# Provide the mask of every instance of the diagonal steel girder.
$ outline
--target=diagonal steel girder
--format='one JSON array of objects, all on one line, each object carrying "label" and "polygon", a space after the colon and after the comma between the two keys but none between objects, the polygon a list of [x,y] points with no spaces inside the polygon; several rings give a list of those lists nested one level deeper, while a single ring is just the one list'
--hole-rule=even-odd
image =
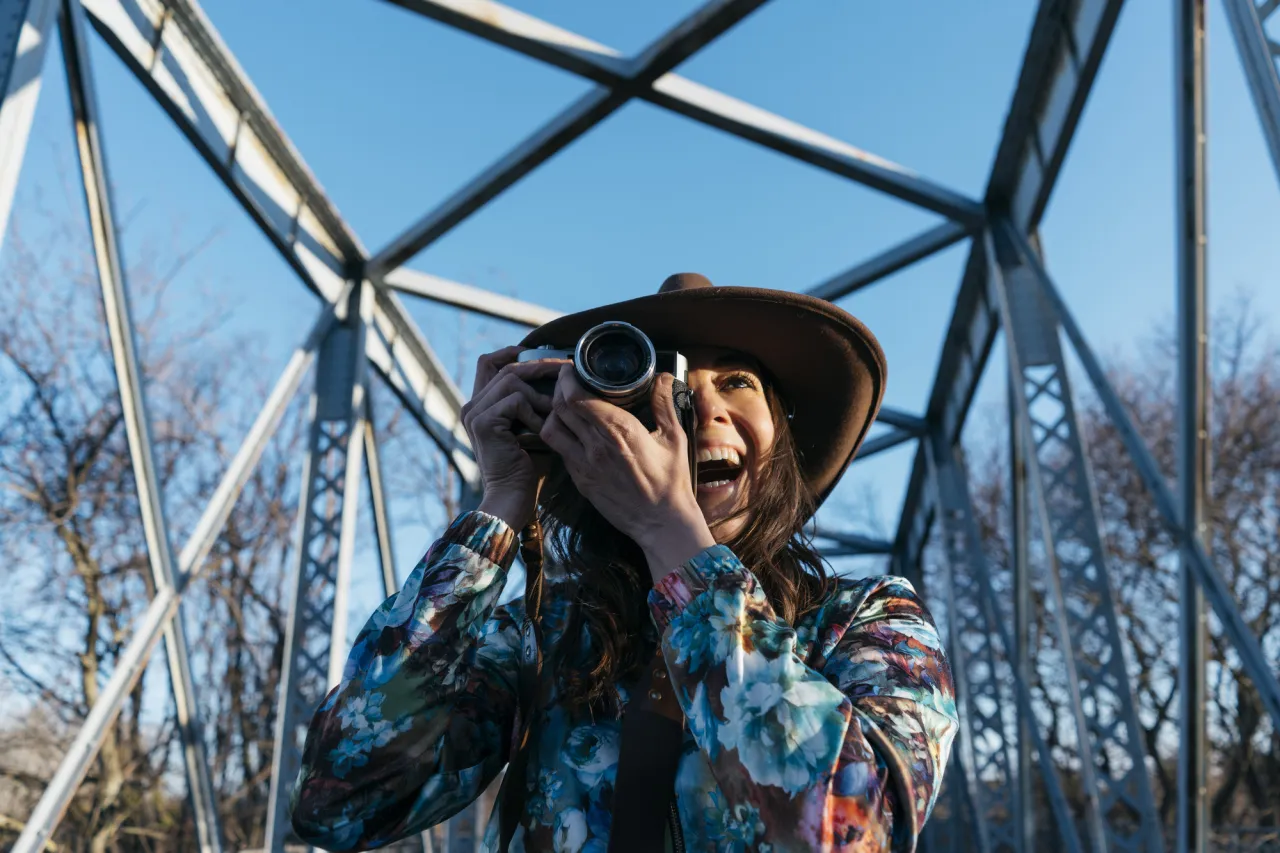
[{"label": "diagonal steel girder", "polygon": [[636,58],[622,64],[621,73],[609,84],[596,87],[570,106],[463,188],[396,238],[369,261],[368,270],[374,277],[401,266],[419,252],[451,230],[489,201],[602,121],[685,59],[716,38],[763,4],[767,0],[710,0],[661,36]]},{"label": "diagonal steel girder", "polygon": [[393,4],[594,81],[601,86],[584,96],[458,193],[379,252],[369,266],[375,277],[399,266],[533,168],[553,155],[633,97],[648,102],[972,226],[984,220],[981,203],[927,180],[894,163],[672,73],[668,70],[699,47],[686,31],[680,51],[671,46],[686,26],[705,13],[701,10],[632,61],[621,56],[617,51],[490,0],[387,0]]},{"label": "diagonal steel girder", "polygon": [[57,0],[6,0],[0,7],[0,248],[7,232],[7,224],[39,93],[44,56],[49,42],[55,13],[58,5]]},{"label": "diagonal steel girder", "polygon": [[[152,581],[157,594],[176,589],[177,581],[158,472],[154,458],[149,416],[116,226],[105,151],[102,146],[100,117],[83,13],[79,0],[61,0],[59,27],[91,236],[123,414]],[[186,773],[198,847],[202,853],[220,853],[223,847],[216,798],[189,657],[189,643],[180,610],[164,627],[171,691]]]},{"label": "diagonal steel girder", "polygon": [[[151,94],[308,288],[331,304],[366,261],[366,251],[347,226],[194,0],[178,0],[162,5],[154,0],[83,0],[94,28]],[[459,418],[463,399],[400,301],[380,288],[373,318],[376,333],[368,337],[370,361],[432,438],[444,450],[464,481],[474,483],[478,473]]]},{"label": "diagonal steel girder", "polygon": [[1280,23],[1280,4],[1274,0],[1265,0],[1257,5],[1251,0],[1222,0],[1268,147],[1277,177],[1280,180],[1280,43],[1270,38],[1263,25],[1270,19]]},{"label": "diagonal steel girder", "polygon": [[183,594],[207,564],[206,557],[307,372],[328,329],[335,320],[334,306],[325,307],[306,340],[293,354],[206,507],[178,559],[178,567],[173,586],[158,590],[126,643],[111,674],[46,789],[29,816],[23,832],[13,849],[14,853],[36,853],[42,851],[92,763],[107,730],[147,665],[156,644],[176,615]]},{"label": "diagonal steel girder", "polygon": [[[1024,233],[1033,233],[1040,221],[1117,20],[1124,0],[1042,0],[1036,15],[987,190],[987,209],[1006,212]],[[987,267],[980,241],[973,240],[929,400],[927,416],[930,423],[941,423],[948,441],[957,441],[1000,324],[997,311],[990,298]],[[917,565],[934,516],[935,500],[928,487],[926,459],[922,448],[914,461],[896,539],[898,565]]]}]

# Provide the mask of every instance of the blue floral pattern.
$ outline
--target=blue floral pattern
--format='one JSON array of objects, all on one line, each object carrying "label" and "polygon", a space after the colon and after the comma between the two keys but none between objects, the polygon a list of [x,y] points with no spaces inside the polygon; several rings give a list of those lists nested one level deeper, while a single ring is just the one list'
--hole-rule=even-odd
[{"label": "blue floral pattern", "polygon": [[[732,853],[814,850],[848,852],[913,850],[918,833],[931,812],[957,727],[950,670],[932,619],[907,581],[893,576],[841,581],[831,600],[793,627],[776,615],[754,575],[724,546],[713,546],[667,575],[649,595],[654,629],[688,724],[676,784],[676,804],[686,850]],[[508,761],[514,717],[521,603],[496,604],[517,548],[515,533],[498,519],[474,511],[460,516],[417,565],[401,591],[378,608],[358,635],[341,679],[312,719],[293,796],[293,828],[304,841],[332,851],[361,850],[387,844],[447,819],[471,802],[496,778]],[[534,740],[524,812],[512,850],[607,853],[621,723],[570,710],[555,684]],[[562,589],[548,586],[544,625],[548,646],[559,641],[568,603]],[[486,827],[486,850],[498,849],[497,816]],[[623,712],[629,697],[618,689]]]}]

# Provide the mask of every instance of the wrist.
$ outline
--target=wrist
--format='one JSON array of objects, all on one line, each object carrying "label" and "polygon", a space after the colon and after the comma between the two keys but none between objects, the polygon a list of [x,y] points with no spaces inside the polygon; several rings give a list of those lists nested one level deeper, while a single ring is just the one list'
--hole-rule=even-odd
[{"label": "wrist", "polygon": [[677,517],[657,530],[641,546],[655,584],[676,568],[696,556],[707,548],[715,545],[716,541],[699,510],[695,518],[689,515]]},{"label": "wrist", "polygon": [[506,494],[484,495],[476,510],[500,519],[515,531],[520,531],[533,519],[533,509],[532,502],[519,496]]}]

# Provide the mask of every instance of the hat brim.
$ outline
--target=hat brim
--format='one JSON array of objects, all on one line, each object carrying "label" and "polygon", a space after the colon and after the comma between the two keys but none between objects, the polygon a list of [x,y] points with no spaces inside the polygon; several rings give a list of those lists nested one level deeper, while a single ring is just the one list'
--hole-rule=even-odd
[{"label": "hat brim", "polygon": [[801,471],[818,504],[822,504],[854,458],[878,412],[886,381],[885,356],[876,338],[862,323],[830,302],[802,294],[753,288],[729,287],[704,287],[655,294],[560,317],[530,332],[522,342],[524,347],[571,347],[584,332],[603,321],[624,321],[644,331],[659,349],[704,346],[735,350],[753,356],[771,376],[795,412],[790,425],[801,456]]}]

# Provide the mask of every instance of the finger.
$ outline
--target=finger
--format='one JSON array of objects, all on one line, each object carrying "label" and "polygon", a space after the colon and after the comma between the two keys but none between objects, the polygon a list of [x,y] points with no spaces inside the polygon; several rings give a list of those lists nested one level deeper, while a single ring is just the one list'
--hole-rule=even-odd
[{"label": "finger", "polygon": [[497,374],[505,365],[515,362],[519,354],[526,348],[519,346],[510,346],[478,357],[472,395],[473,399],[495,378]]},{"label": "finger", "polygon": [[533,387],[530,383],[541,380],[545,380],[557,374],[559,366],[553,362],[531,362],[527,363],[512,363],[503,367],[496,376],[468,405],[469,410],[479,412],[506,396],[514,390],[527,389],[532,400],[544,410],[549,410],[551,405],[551,395]]},{"label": "finger", "polygon": [[538,435],[550,449],[561,456],[567,466],[572,467],[576,466],[585,453],[583,447],[577,436],[570,428],[566,426],[559,412],[553,411],[545,420]]},{"label": "finger", "polygon": [[553,395],[552,408],[564,426],[571,430],[579,442],[585,442],[599,431],[595,422],[599,418],[599,414],[595,409],[600,406],[616,409],[616,407],[588,393],[578,380],[572,365],[568,365],[560,372]]},{"label": "finger", "polygon": [[657,377],[652,389],[651,404],[657,433],[667,438],[674,439],[677,434],[683,434],[683,429],[680,423],[675,407],[673,392],[674,378],[673,374],[663,373]]},{"label": "finger", "polygon": [[478,429],[492,432],[501,429],[509,430],[512,425],[518,422],[524,425],[533,432],[539,432],[543,428],[545,420],[533,407],[523,393],[516,391],[504,397],[474,421]]}]

